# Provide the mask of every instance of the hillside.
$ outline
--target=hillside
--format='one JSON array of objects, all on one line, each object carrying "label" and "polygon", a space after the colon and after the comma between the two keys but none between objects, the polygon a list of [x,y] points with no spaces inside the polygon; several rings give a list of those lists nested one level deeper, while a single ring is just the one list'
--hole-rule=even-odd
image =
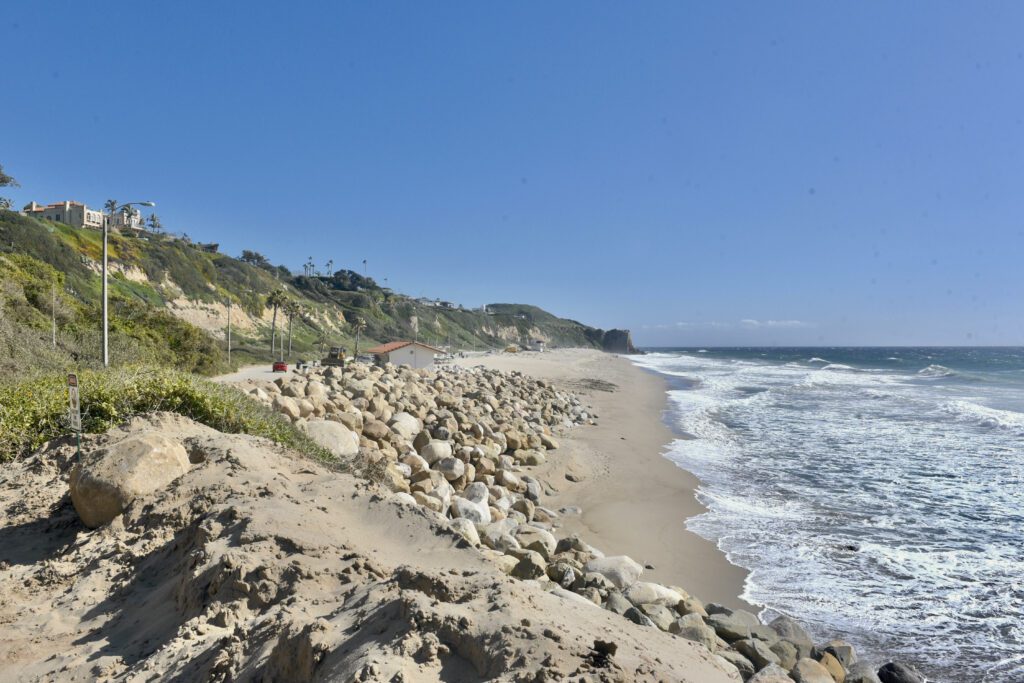
[{"label": "hillside", "polygon": [[[266,306],[267,297],[278,288],[298,307],[291,320],[291,358],[317,356],[324,345],[355,346],[356,321],[365,322],[359,346],[416,336],[426,343],[458,349],[485,349],[542,339],[552,346],[577,346],[629,351],[628,333],[596,329],[528,305],[492,304],[484,312],[413,299],[378,286],[372,279],[344,269],[327,276],[297,276],[256,253],[244,252],[244,260],[208,250],[205,246],[165,235],[131,236],[114,233],[109,239],[111,344],[111,363],[122,365],[151,361],[205,374],[221,372],[240,363],[269,360],[273,311]],[[100,263],[102,234],[0,210],[0,353],[0,368],[6,372],[34,367],[96,366],[99,358]],[[230,309],[234,353],[229,364],[224,341]],[[282,311],[277,316],[277,333],[288,336],[288,319]],[[56,345],[52,337],[52,320],[57,322]]]}]

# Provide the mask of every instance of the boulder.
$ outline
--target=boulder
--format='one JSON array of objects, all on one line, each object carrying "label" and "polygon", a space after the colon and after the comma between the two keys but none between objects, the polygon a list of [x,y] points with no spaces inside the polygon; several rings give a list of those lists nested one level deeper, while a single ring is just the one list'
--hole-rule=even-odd
[{"label": "boulder", "polygon": [[369,439],[380,442],[386,439],[392,433],[386,424],[378,420],[371,421],[365,421],[362,430],[362,434]]},{"label": "boulder", "polygon": [[524,551],[519,557],[519,561],[512,570],[511,575],[517,578],[529,580],[543,577],[546,573],[546,564],[540,554],[533,551]]},{"label": "boulder", "polygon": [[900,663],[891,662],[882,666],[877,672],[877,676],[881,683],[925,683],[925,677],[917,671],[914,667]]},{"label": "boulder", "polygon": [[643,626],[647,626],[652,628],[656,628],[655,623],[641,611],[635,607],[631,607],[622,615],[626,618],[636,624]]},{"label": "boulder", "polygon": [[683,600],[682,595],[675,591],[655,583],[637,581],[628,587],[624,594],[634,605],[647,604],[658,604],[673,607]]},{"label": "boulder", "polygon": [[746,683],[793,683],[793,680],[785,669],[776,664],[770,664],[760,670],[749,679]]},{"label": "boulder", "polygon": [[676,609],[682,614],[697,614],[703,617],[707,616],[703,603],[697,598],[691,596],[685,598],[681,603],[677,604]]},{"label": "boulder", "polygon": [[669,631],[675,620],[675,614],[662,604],[643,604],[638,606],[651,620],[661,631]]},{"label": "boulder", "polygon": [[451,520],[451,526],[453,530],[474,546],[480,545],[480,538],[474,523],[465,518],[456,518]]},{"label": "boulder", "polygon": [[761,640],[753,638],[738,641],[732,645],[734,649],[745,657],[754,665],[757,671],[771,664],[780,664],[779,658],[773,653],[765,642]]},{"label": "boulder", "polygon": [[641,565],[628,556],[611,556],[613,557],[595,558],[587,562],[584,568],[586,572],[594,572],[602,575],[610,581],[618,590],[624,590],[637,581],[643,570]]},{"label": "boulder", "polygon": [[824,651],[819,658],[819,662],[829,673],[837,683],[845,683],[845,678],[846,672],[839,660],[830,653]]},{"label": "boulder", "polygon": [[780,639],[770,646],[771,651],[779,658],[779,665],[786,669],[787,671],[792,669],[801,657],[795,645],[789,641]]},{"label": "boulder", "polygon": [[447,441],[435,440],[431,440],[420,449],[419,454],[425,460],[432,465],[442,459],[452,457],[453,453],[451,444]]},{"label": "boulder", "polygon": [[741,654],[733,650],[721,650],[717,654],[734,666],[739,671],[741,678],[745,681],[752,677],[755,672],[755,668],[752,663]]},{"label": "boulder", "polygon": [[881,683],[880,679],[872,668],[865,663],[859,662],[850,667],[846,677],[846,683]]},{"label": "boulder", "polygon": [[434,468],[444,476],[447,480],[451,481],[461,478],[465,473],[465,462],[454,457],[446,457],[439,460],[434,464]]},{"label": "boulder", "polygon": [[823,653],[828,653],[835,657],[844,669],[849,669],[853,664],[857,663],[858,660],[854,646],[843,640],[831,640],[823,646],[819,648]]},{"label": "boulder", "polygon": [[422,430],[422,423],[418,418],[407,412],[402,411],[395,414],[390,421],[389,425],[392,430],[403,438],[410,441],[414,439]]},{"label": "boulder", "polygon": [[294,421],[300,417],[301,413],[298,404],[294,398],[282,395],[276,395],[272,403],[271,407],[274,411],[282,414]]},{"label": "boulder", "polygon": [[679,636],[688,640],[702,644],[708,649],[712,651],[716,650],[716,636],[713,629],[703,624],[688,624],[680,627],[677,633]]},{"label": "boulder", "polygon": [[554,554],[557,543],[555,538],[550,532],[536,527],[523,525],[518,527],[513,533],[513,535],[522,547],[538,552],[546,561]]},{"label": "boulder", "polygon": [[633,606],[621,593],[616,590],[613,590],[608,593],[604,608],[617,614],[622,615]]},{"label": "boulder", "polygon": [[459,496],[455,496],[451,500],[450,504],[452,517],[465,519],[475,524],[486,524],[490,522],[492,517],[489,507],[485,505],[480,505]]},{"label": "boulder", "polygon": [[710,615],[707,619],[707,624],[713,628],[720,637],[729,642],[744,639],[752,636],[750,625],[742,620],[732,615],[717,613]]},{"label": "boulder", "polygon": [[791,670],[790,675],[796,683],[835,683],[834,679],[829,673],[827,669],[818,662],[808,658],[803,658],[798,661],[795,667]]},{"label": "boulder", "polygon": [[303,428],[307,435],[319,445],[327,449],[334,455],[340,457],[350,457],[358,454],[359,444],[359,436],[343,424],[335,421],[314,420],[304,423]]},{"label": "boulder", "polygon": [[189,470],[190,462],[184,446],[158,433],[149,433],[127,438],[108,447],[89,454],[73,468],[70,477],[70,490],[73,506],[86,527],[95,528],[107,523],[122,513],[131,502],[139,497],[164,487]]},{"label": "boulder", "polygon": [[549,435],[545,434],[540,435],[541,444],[548,450],[554,450],[559,448],[559,443],[554,438]]}]

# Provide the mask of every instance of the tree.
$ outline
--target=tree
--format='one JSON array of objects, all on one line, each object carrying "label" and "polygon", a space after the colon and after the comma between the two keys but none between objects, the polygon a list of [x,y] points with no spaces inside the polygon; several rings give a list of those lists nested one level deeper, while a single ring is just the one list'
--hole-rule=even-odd
[{"label": "tree", "polygon": [[[3,170],[2,164],[0,164],[0,187],[20,187],[20,184],[11,176],[5,173]],[[10,209],[14,201],[6,197],[0,197],[0,209]]]},{"label": "tree", "polygon": [[359,353],[359,345],[361,333],[366,329],[367,325],[365,321],[362,317],[356,317],[353,322],[353,326],[356,335],[355,340],[355,344],[354,357],[358,357]]},{"label": "tree", "polygon": [[301,321],[304,312],[302,305],[292,299],[288,299],[285,304],[283,309],[288,319],[288,355],[290,358],[292,351],[292,327],[293,317],[294,319],[297,315]]},{"label": "tree", "polygon": [[270,265],[268,259],[259,252],[248,250],[243,250],[239,260],[253,265],[260,266]]},{"label": "tree", "polygon": [[271,356],[273,358],[276,346],[276,320],[279,309],[286,303],[287,299],[286,292],[282,289],[276,289],[268,295],[265,306],[273,308],[272,325]]},{"label": "tree", "polygon": [[116,199],[109,199],[104,203],[104,207],[108,212],[111,217],[113,217],[115,211],[119,205]]},{"label": "tree", "polygon": [[156,213],[151,213],[146,222],[150,228],[154,232],[160,232],[163,226],[159,218]]}]

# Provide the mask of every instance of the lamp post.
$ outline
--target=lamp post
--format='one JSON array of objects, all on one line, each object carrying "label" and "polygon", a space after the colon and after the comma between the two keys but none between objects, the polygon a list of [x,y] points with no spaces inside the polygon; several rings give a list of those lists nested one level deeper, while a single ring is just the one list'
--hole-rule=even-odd
[{"label": "lamp post", "polygon": [[[107,282],[108,260],[108,242],[109,222],[104,222],[103,229],[102,255],[102,357],[103,367],[109,367],[108,338],[108,287]],[[120,205],[111,214],[111,218],[116,214],[132,206],[138,206],[155,207],[155,202],[149,201],[142,202],[131,202]]]}]

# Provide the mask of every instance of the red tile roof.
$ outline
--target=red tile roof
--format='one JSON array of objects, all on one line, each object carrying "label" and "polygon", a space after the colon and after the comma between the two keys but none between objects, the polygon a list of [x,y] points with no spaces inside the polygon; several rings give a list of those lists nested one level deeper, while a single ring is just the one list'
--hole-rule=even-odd
[{"label": "red tile roof", "polygon": [[366,350],[366,353],[373,354],[387,354],[410,345],[415,345],[423,347],[438,353],[443,353],[443,351],[434,347],[419,342],[409,341],[394,341],[375,347]]}]

